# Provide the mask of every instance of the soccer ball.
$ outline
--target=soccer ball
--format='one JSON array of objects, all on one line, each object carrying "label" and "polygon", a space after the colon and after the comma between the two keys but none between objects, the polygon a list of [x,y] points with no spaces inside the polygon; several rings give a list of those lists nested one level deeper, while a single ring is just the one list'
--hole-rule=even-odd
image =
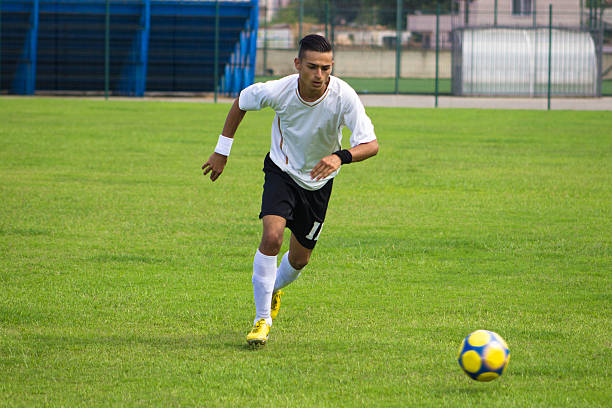
[{"label": "soccer ball", "polygon": [[471,378],[478,381],[486,382],[494,380],[503,374],[508,364],[510,356],[508,346],[501,336],[491,331],[483,330],[477,330],[466,337],[463,341],[459,350],[458,357],[458,362],[463,371]]}]

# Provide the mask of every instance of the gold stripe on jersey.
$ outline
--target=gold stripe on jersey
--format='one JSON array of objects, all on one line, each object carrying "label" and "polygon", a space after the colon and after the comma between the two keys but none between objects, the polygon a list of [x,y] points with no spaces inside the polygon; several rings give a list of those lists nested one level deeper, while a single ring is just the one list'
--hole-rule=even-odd
[{"label": "gold stripe on jersey", "polygon": [[278,127],[281,138],[280,141],[280,149],[283,154],[285,154],[286,162],[287,165],[288,163],[288,157],[284,152],[282,149],[283,145],[283,137],[280,120],[280,117],[277,116],[278,122]]}]

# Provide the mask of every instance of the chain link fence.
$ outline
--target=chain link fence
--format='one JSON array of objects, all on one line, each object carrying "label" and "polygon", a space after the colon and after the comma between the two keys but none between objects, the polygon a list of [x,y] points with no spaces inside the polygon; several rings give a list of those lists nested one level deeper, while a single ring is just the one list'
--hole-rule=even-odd
[{"label": "chain link fence", "polygon": [[380,1],[304,0],[284,1],[262,0],[260,4],[260,17],[256,79],[260,81],[294,73],[293,61],[299,39],[310,32],[327,36],[334,46],[335,56],[334,74],[340,76],[361,93],[539,96],[589,96],[612,95],[612,9],[602,1],[482,0],[417,1],[399,0]]},{"label": "chain link fence", "polygon": [[359,93],[542,96],[587,96],[612,95],[612,0],[472,0],[258,0],[188,0],[0,0],[0,92],[29,94],[44,92],[100,93],[142,96],[145,92],[184,94],[217,91],[234,95],[254,80],[260,81],[295,73],[293,61],[299,39],[310,32],[328,36],[335,49],[334,74],[349,82]]}]

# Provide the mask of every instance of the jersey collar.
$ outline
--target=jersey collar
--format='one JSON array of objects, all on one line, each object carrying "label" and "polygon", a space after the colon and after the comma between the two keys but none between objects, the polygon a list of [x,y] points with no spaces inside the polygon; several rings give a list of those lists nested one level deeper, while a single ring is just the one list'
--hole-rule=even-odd
[{"label": "jersey collar", "polygon": [[314,101],[310,102],[304,100],[299,93],[299,76],[296,82],[295,92],[299,101],[303,103],[305,105],[311,107],[313,107],[317,105],[323,101],[328,94],[332,81],[332,77],[330,74],[329,78],[329,82],[326,89],[324,93],[321,97]]}]

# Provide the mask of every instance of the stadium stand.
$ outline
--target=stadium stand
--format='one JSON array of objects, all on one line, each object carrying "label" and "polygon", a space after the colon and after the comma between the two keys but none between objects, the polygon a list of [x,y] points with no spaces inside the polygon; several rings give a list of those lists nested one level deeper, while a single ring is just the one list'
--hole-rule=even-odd
[{"label": "stadium stand", "polygon": [[[108,4],[108,55],[107,51],[107,0],[0,0],[0,91],[18,94],[33,94],[37,91],[66,91],[97,92],[105,90],[108,69],[108,87],[113,94],[143,96],[145,92],[211,92],[215,90],[215,59],[217,64],[219,90],[232,96],[254,81],[258,8],[257,0],[232,1],[228,0],[218,1],[110,0]],[[218,49],[214,46],[218,37]]]}]

